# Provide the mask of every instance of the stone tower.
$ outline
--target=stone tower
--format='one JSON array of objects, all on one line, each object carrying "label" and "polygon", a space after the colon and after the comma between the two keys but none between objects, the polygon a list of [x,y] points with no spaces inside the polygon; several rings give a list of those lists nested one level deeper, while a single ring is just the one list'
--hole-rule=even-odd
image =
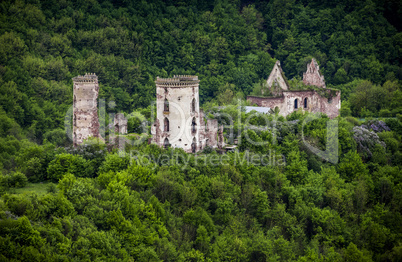
[{"label": "stone tower", "polygon": [[319,69],[319,66],[315,59],[313,58],[310,64],[307,65],[307,69],[305,73],[303,75],[303,83],[306,85],[313,85],[319,87],[326,88],[324,77],[321,73]]},{"label": "stone tower", "polygon": [[205,125],[199,107],[199,83],[198,76],[184,75],[178,75],[171,78],[161,78],[157,77],[156,82],[156,110],[157,118],[151,130],[153,136],[152,141],[160,146],[166,147],[173,146],[171,147],[181,148],[185,151],[194,153],[200,150],[205,142],[202,136],[205,129]]},{"label": "stone tower", "polygon": [[98,80],[97,75],[93,74],[86,74],[82,76],[73,77],[73,142],[74,146],[81,144],[84,140],[90,137],[100,137],[99,132],[99,124],[97,108],[97,101],[99,89]]}]

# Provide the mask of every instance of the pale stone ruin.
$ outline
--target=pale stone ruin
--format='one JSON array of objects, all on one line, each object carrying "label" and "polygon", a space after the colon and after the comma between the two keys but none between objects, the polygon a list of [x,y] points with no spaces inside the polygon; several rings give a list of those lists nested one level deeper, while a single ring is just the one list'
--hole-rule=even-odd
[{"label": "pale stone ruin", "polygon": [[73,145],[76,146],[82,143],[86,139],[90,137],[101,138],[99,132],[99,124],[97,108],[97,102],[98,94],[99,90],[98,79],[96,75],[92,73],[81,76],[73,77]]},{"label": "pale stone ruin", "polygon": [[[268,97],[256,96],[248,96],[247,100],[256,105],[262,107],[266,107],[272,109],[278,108],[280,115],[285,116],[299,109],[315,113],[321,112],[327,114],[330,118],[334,118],[338,116],[341,105],[340,91],[327,89],[325,85],[324,76],[320,74],[318,63],[313,59],[308,65],[307,70],[303,75],[303,83],[307,85],[313,85],[323,89],[323,92],[319,92],[315,90],[290,90],[290,89],[280,65],[279,61],[276,62],[272,71],[267,81],[267,85],[270,91],[273,96]],[[264,94],[264,89],[261,93]]]},{"label": "pale stone ruin", "polygon": [[114,116],[114,128],[115,134],[127,134],[127,125],[128,121],[122,113],[119,113]]},{"label": "pale stone ruin", "polygon": [[[210,119],[206,121],[203,113],[199,106],[199,83],[198,76],[186,75],[178,75],[171,78],[156,78],[156,107],[157,117],[151,128],[152,142],[162,147],[170,147],[181,148],[186,152],[196,153],[206,147],[217,148],[224,148],[223,127],[218,127],[217,119]],[[313,58],[306,71],[303,75],[303,83],[307,85],[313,85],[323,89],[323,92],[315,90],[291,90],[278,60],[267,80],[267,85],[272,96],[268,97],[254,96],[248,96],[247,100],[254,104],[272,109],[279,109],[279,114],[285,116],[297,110],[304,110],[315,113],[320,112],[325,113],[331,118],[338,116],[341,103],[339,90],[326,89],[324,76],[320,74],[318,63]],[[73,126],[73,141],[75,147],[80,144],[89,137],[96,137],[101,138],[99,132],[99,123],[97,111],[97,100],[99,89],[97,76],[93,74],[87,74],[73,78],[74,85]],[[110,123],[110,129],[114,130],[115,134],[127,134],[127,119],[120,113],[114,116],[113,127]],[[261,90],[263,94],[269,90]]]},{"label": "pale stone ruin", "polygon": [[218,144],[223,145],[223,141],[218,143],[217,134],[218,136],[218,121],[215,119],[208,119],[205,126],[204,114],[199,107],[199,83],[198,76],[184,75],[176,75],[172,78],[161,78],[157,77],[156,82],[156,110],[157,114],[155,122],[151,128],[152,142],[162,147],[167,147],[171,146],[177,148],[181,148],[185,151],[195,153],[201,150],[207,146],[214,148],[218,147]]},{"label": "pale stone ruin", "polygon": [[319,66],[315,59],[313,58],[311,62],[307,65],[307,69],[305,73],[303,75],[303,83],[306,85],[313,85],[319,87],[326,88],[325,83],[324,77],[321,73],[319,69]]},{"label": "pale stone ruin", "polygon": [[[274,95],[281,95],[283,90],[287,91],[289,88],[287,83],[284,77],[284,73],[281,68],[280,61],[276,61],[276,62],[267,80],[267,86],[271,87],[271,93]],[[263,95],[264,94],[264,90],[262,90]]]},{"label": "pale stone ruin", "polygon": [[[197,152],[207,146],[214,148],[224,145],[223,136],[219,136],[222,141],[218,141],[218,122],[215,118],[205,121],[203,112],[199,109],[199,81],[197,76],[173,76],[175,77],[164,79],[158,77],[156,81],[157,93],[157,119],[152,127],[152,141],[160,146],[166,147],[170,146],[182,148],[187,152]],[[102,139],[99,133],[99,123],[97,105],[97,101],[99,89],[98,79],[95,74],[90,73],[83,76],[78,76],[73,78],[74,85],[73,86],[74,99],[73,106],[73,142],[74,146],[82,144],[84,140],[90,137],[96,137]],[[109,130],[113,130],[115,135],[120,134],[127,134],[127,126],[128,122],[123,113],[114,114],[113,123],[109,123]]]}]

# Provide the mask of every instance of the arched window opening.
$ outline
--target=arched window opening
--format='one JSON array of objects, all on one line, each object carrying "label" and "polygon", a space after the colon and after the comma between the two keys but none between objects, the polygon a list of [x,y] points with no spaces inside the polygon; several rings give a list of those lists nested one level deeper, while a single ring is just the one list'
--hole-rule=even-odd
[{"label": "arched window opening", "polygon": [[169,131],[169,121],[166,117],[164,120],[164,131],[167,132]]},{"label": "arched window opening", "polygon": [[191,145],[192,154],[193,153],[197,152],[196,151],[196,146],[197,148],[196,141],[195,137],[194,136],[193,141]]},{"label": "arched window opening", "polygon": [[298,107],[298,99],[295,99],[294,102],[294,108],[297,109]]},{"label": "arched window opening", "polygon": [[164,112],[169,112],[169,102],[165,97],[164,106]]},{"label": "arched window opening", "polygon": [[192,122],[191,128],[191,132],[194,133],[196,132],[196,121],[195,117],[193,117]]},{"label": "arched window opening", "polygon": [[304,100],[304,107],[306,110],[308,103],[307,105],[308,102],[306,97]]},{"label": "arched window opening", "polygon": [[164,148],[168,148],[170,145],[168,138],[165,138],[164,143],[163,147],[164,145]]},{"label": "arched window opening", "polygon": [[192,112],[195,112],[196,108],[196,104],[195,99],[194,97],[191,104],[191,108]]}]

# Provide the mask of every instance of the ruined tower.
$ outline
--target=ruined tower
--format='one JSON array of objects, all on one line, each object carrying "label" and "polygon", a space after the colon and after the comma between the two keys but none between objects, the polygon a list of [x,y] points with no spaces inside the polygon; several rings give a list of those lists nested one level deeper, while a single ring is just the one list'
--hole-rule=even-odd
[{"label": "ruined tower", "polygon": [[90,137],[100,137],[99,132],[99,124],[97,108],[97,99],[99,90],[98,79],[96,75],[92,73],[93,74],[86,74],[82,76],[73,77],[73,142],[74,146],[81,144],[84,140]]},{"label": "ruined tower", "polygon": [[[203,120],[203,115],[200,111],[199,104],[199,83],[198,76],[184,75],[178,75],[171,78],[161,78],[157,77],[156,82],[156,120],[151,129],[153,137],[152,142],[160,146],[166,147],[170,146],[180,148],[187,152],[197,152],[205,146],[208,138],[205,134],[205,123]],[[215,142],[208,139],[208,143]]]},{"label": "ruined tower", "polygon": [[156,104],[157,118],[155,123],[152,128],[153,139],[156,144],[165,147],[171,146],[181,148],[187,152],[197,152],[200,146],[199,135],[200,124],[199,97],[199,83],[198,76],[183,75],[179,75],[172,78],[161,78],[157,77],[156,82],[156,94],[157,100]]},{"label": "ruined tower", "polygon": [[319,69],[319,66],[315,59],[313,58],[311,62],[307,65],[307,69],[305,73],[303,75],[303,83],[306,85],[313,85],[319,87],[326,88],[324,77],[321,73]]}]

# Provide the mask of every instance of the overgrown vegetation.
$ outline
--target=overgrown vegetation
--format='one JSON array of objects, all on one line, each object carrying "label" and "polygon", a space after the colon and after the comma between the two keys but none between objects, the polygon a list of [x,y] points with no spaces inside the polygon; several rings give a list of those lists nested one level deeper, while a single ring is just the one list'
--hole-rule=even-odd
[{"label": "overgrown vegetation", "polygon": [[[172,1],[6,1],[0,4],[0,260],[18,261],[310,261],[398,261],[402,255],[402,184],[401,53],[402,43],[400,3],[396,1],[297,1],[292,0],[256,1],[193,1],[189,3]],[[199,76],[201,100],[206,113],[224,123],[228,115],[235,119],[232,138],[225,129],[225,140],[239,139],[238,151],[221,155],[209,148],[199,155],[186,154],[178,149],[162,149],[146,143],[151,115],[150,102],[155,99],[155,78],[172,76],[176,74],[194,74]],[[324,161],[309,150],[306,143],[325,151],[327,138],[336,134],[325,128],[329,118],[322,116],[302,127],[307,115],[299,110],[286,118],[269,115],[269,126],[263,115],[239,112],[236,102],[264,84],[276,60],[280,60],[290,84],[297,87],[311,57],[318,61],[328,87],[341,90],[342,100],[341,115],[338,119],[339,161],[335,164]],[[127,139],[145,142],[126,147],[128,155],[122,155],[110,145],[90,143],[74,149],[64,130],[64,117],[72,102],[72,77],[92,71],[99,76],[100,97],[106,99],[107,113],[124,112],[129,118],[128,131],[143,135],[126,135]],[[219,165],[205,159],[223,159]]]}]

